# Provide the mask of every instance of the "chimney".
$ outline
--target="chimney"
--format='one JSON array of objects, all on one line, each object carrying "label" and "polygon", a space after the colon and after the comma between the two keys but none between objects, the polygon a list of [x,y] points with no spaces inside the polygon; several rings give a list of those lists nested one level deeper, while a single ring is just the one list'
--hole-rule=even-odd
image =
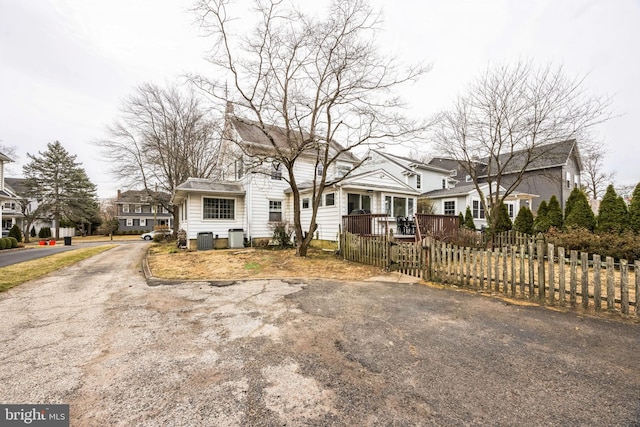
[{"label": "chimney", "polygon": [[117,191],[117,199],[115,200],[119,201],[121,198],[121,191],[119,188]]},{"label": "chimney", "polygon": [[230,101],[228,101],[226,102],[225,115],[229,116],[234,114],[234,107],[232,102]]}]

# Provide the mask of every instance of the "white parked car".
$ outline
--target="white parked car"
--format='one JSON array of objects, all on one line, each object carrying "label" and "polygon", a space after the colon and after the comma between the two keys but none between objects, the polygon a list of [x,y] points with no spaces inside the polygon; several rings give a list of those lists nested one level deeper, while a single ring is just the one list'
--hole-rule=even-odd
[{"label": "white parked car", "polygon": [[153,240],[154,236],[158,234],[160,234],[165,236],[169,236],[174,232],[171,230],[155,230],[150,232],[142,234],[140,237],[145,240]]}]

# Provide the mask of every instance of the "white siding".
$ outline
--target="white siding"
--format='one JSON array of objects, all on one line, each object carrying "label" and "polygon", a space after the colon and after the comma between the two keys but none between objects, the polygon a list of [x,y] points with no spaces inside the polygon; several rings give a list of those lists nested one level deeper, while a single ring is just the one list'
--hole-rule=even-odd
[{"label": "white siding", "polygon": [[442,174],[434,171],[422,170],[422,185],[420,191],[423,192],[437,190],[442,188],[442,178],[448,178],[449,174]]},{"label": "white siding", "polygon": [[[241,228],[245,228],[245,207],[244,198],[240,196],[233,197],[205,195],[194,193],[189,195],[188,202],[187,219],[189,226],[187,230],[187,239],[197,239],[198,232],[213,232],[214,238],[217,234],[219,238],[228,238],[228,229]],[[235,199],[235,219],[231,220],[225,219],[216,220],[212,219],[203,219],[203,212],[202,203],[203,197],[224,198]]]}]

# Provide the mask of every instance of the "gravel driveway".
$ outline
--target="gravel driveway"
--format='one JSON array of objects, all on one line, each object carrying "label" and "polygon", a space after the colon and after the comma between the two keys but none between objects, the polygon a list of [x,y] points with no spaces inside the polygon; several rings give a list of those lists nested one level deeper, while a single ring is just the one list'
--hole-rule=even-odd
[{"label": "gravel driveway", "polygon": [[640,426],[640,326],[529,307],[519,307],[476,295],[413,284],[267,280],[240,282],[222,288],[199,282],[148,287],[139,269],[146,245],[125,244],[73,266],[0,294],[0,403],[70,403],[73,426],[117,425],[184,426],[249,425],[564,425]]}]

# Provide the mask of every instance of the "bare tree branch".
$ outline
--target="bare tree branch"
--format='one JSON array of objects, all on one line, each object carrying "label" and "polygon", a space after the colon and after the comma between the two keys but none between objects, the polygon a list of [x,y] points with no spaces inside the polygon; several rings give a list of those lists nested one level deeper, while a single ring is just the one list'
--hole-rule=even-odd
[{"label": "bare tree branch", "polygon": [[[371,9],[365,0],[336,0],[332,2],[325,18],[312,17],[296,9],[284,1],[256,1],[256,29],[247,37],[234,36],[233,24],[237,23],[228,12],[232,2],[225,0],[200,0],[195,7],[202,27],[217,48],[209,58],[222,77],[231,79],[233,90],[230,96],[225,80],[217,81],[193,75],[191,81],[217,99],[233,102],[237,120],[248,120],[259,129],[270,144],[268,152],[244,152],[260,164],[275,161],[287,168],[286,180],[292,188],[295,229],[298,254],[304,256],[316,228],[316,216],[322,193],[330,177],[332,184],[349,176],[336,177],[327,175],[330,168],[361,147],[366,151],[366,145],[381,142],[390,143],[417,138],[426,127],[426,123],[409,120],[399,113],[405,105],[393,94],[399,86],[416,81],[430,69],[426,65],[402,67],[396,59],[381,55],[374,36],[381,26],[380,14]],[[322,173],[315,176],[313,181],[312,214],[309,230],[303,230],[300,219],[300,188],[293,171],[299,159],[311,157],[317,165],[322,165]],[[278,144],[273,135],[273,124],[284,130],[286,144]],[[361,163],[356,160],[354,171]]]},{"label": "bare tree branch", "polygon": [[[456,160],[471,178],[484,206],[488,223],[492,224],[504,199],[520,185],[527,169],[534,162],[547,156],[551,148],[550,144],[559,141],[584,138],[592,127],[609,119],[610,99],[587,96],[584,87],[584,78],[569,79],[564,75],[562,67],[554,67],[550,64],[540,67],[522,61],[512,65],[504,65],[487,69],[485,73],[472,83],[465,94],[460,96],[453,107],[439,116],[439,126],[433,135],[440,152]],[[484,196],[480,185],[489,183],[489,194]],[[504,175],[511,175],[511,180],[502,180]],[[500,193],[500,187],[504,185],[505,192]]]},{"label": "bare tree branch", "polygon": [[[189,177],[204,178],[216,177],[217,170],[221,130],[217,122],[208,115],[200,100],[192,90],[180,91],[175,86],[164,89],[152,84],[143,84],[123,103],[120,116],[107,130],[108,138],[96,142],[110,163],[112,174],[129,188],[144,188],[152,197],[159,191],[172,194],[176,186],[186,181]],[[155,200],[174,214],[174,224],[178,225],[177,211],[163,200]]]}]

